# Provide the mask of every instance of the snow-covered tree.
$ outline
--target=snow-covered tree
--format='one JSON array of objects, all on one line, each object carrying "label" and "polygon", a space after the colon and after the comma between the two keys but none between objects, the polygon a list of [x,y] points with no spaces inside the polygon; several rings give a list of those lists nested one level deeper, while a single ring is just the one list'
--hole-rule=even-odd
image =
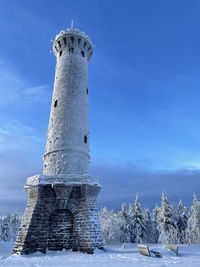
[{"label": "snow-covered tree", "polygon": [[15,241],[18,231],[20,223],[20,217],[17,216],[15,212],[14,214],[10,214],[6,216],[1,217],[0,220],[0,241]]},{"label": "snow-covered tree", "polygon": [[130,229],[130,217],[125,203],[122,203],[121,209],[122,210],[118,212],[118,214],[120,221],[123,224],[121,224],[122,240],[120,240],[124,243],[128,243],[131,242]]},{"label": "snow-covered tree", "polygon": [[145,230],[144,235],[143,241],[147,243],[156,243],[155,236],[155,228],[151,217],[148,209],[146,208],[145,207],[143,215],[144,217]]},{"label": "snow-covered tree", "polygon": [[134,223],[133,218],[134,220],[134,205],[131,203],[129,203],[128,216],[129,214],[129,224],[128,229],[129,227],[130,241],[132,243],[134,243],[135,234]]},{"label": "snow-covered tree", "polygon": [[153,222],[154,235],[155,243],[159,242],[158,241],[159,235],[159,232],[157,228],[158,228],[158,221],[160,209],[156,203],[155,209],[154,207],[153,212],[153,220],[152,218]]},{"label": "snow-covered tree", "polygon": [[186,239],[188,244],[200,244],[200,203],[197,199],[196,195],[194,193],[193,204],[191,207],[191,214],[188,220],[188,223],[186,231]]},{"label": "snow-covered tree", "polygon": [[178,220],[177,218],[178,235],[179,243],[184,244],[186,241],[186,231],[188,219],[188,212],[187,208],[183,206],[182,201],[181,199],[178,204],[177,212]]},{"label": "snow-covered tree", "polygon": [[143,241],[145,234],[146,230],[145,223],[141,206],[139,202],[138,195],[136,195],[136,197],[134,205],[134,209],[133,222],[132,222],[134,230],[134,241],[135,243],[139,243],[143,242]]},{"label": "snow-covered tree", "polygon": [[105,207],[99,212],[99,216],[101,228],[102,233],[103,243],[107,245],[110,244],[118,244],[123,242],[124,238],[122,230],[122,225],[123,227],[124,222],[120,217],[118,213],[117,213],[113,210],[109,210]]},{"label": "snow-covered tree", "polygon": [[160,209],[156,203],[155,209],[154,207],[153,212],[153,222],[157,224],[158,222],[158,220]]},{"label": "snow-covered tree", "polygon": [[176,213],[174,209],[170,203],[164,193],[162,195],[162,200],[158,218],[158,225],[159,237],[158,241],[162,243],[169,244],[173,244],[178,243],[178,237],[177,218]]}]

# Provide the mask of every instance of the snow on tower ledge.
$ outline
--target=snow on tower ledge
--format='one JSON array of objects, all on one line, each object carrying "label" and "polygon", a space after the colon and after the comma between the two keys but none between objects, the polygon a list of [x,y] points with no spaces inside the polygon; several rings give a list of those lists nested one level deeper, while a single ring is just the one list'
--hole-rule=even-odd
[{"label": "snow on tower ledge", "polygon": [[100,178],[84,174],[83,175],[71,174],[65,175],[67,174],[53,175],[38,175],[40,174],[31,177],[28,177],[26,183],[25,187],[28,186],[43,184],[50,184],[55,185],[55,184],[74,185],[78,185],[82,184],[95,185],[101,187],[100,180]]}]

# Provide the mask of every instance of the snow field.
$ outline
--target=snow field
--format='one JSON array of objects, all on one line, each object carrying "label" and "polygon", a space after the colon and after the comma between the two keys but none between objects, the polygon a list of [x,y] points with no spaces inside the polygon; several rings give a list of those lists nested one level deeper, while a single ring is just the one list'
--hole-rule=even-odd
[{"label": "snow field", "polygon": [[187,267],[200,266],[200,246],[193,246],[181,245],[179,249],[180,252],[178,257],[172,252],[170,252],[164,249],[163,245],[154,244],[149,244],[150,249],[157,250],[163,254],[163,258],[146,257],[139,254],[137,248],[137,244],[126,244],[124,249],[121,245],[105,246],[105,252],[97,250],[93,255],[90,255],[83,253],[69,251],[65,251],[57,252],[49,251],[45,254],[39,253],[24,256],[14,255],[11,254],[14,243],[12,242],[0,242],[0,266],[13,267],[17,266],[18,267],[28,266],[35,267],[61,267],[65,266],[76,267],[113,267],[124,266],[122,267],[131,266],[137,267],[142,266],[157,266],[161,267],[176,266]]}]

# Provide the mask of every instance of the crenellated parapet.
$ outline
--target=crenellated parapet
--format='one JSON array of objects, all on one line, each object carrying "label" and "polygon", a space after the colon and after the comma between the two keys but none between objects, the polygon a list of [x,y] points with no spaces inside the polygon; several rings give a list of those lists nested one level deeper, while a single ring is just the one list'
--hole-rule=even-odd
[{"label": "crenellated parapet", "polygon": [[56,56],[62,56],[62,51],[66,49],[70,53],[80,53],[82,57],[87,57],[88,62],[89,61],[93,54],[93,48],[92,43],[89,37],[83,32],[77,29],[68,28],[68,29],[62,31],[57,35],[53,45],[53,51]]}]

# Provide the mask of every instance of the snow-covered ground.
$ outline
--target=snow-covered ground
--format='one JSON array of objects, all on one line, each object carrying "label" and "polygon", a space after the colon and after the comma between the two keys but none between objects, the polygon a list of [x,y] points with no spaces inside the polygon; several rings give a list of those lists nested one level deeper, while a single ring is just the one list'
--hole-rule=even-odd
[{"label": "snow-covered ground", "polygon": [[79,253],[70,251],[66,251],[56,252],[49,251],[45,254],[39,253],[32,254],[27,256],[11,255],[13,244],[12,242],[0,242],[0,266],[11,266],[9,267],[17,266],[21,267],[25,266],[38,267],[60,267],[64,266],[83,267],[107,267],[105,266],[113,267],[124,266],[122,267],[131,266],[137,267],[142,266],[158,266],[163,267],[172,266],[176,266],[187,267],[200,266],[200,246],[191,246],[181,245],[179,249],[179,256],[175,256],[175,254],[164,249],[163,245],[149,245],[150,249],[155,249],[163,254],[163,258],[146,257],[139,254],[137,248],[136,244],[127,244],[123,249],[121,245],[109,246],[105,246],[106,252],[100,251],[96,251],[93,255],[89,255],[84,253]]}]

